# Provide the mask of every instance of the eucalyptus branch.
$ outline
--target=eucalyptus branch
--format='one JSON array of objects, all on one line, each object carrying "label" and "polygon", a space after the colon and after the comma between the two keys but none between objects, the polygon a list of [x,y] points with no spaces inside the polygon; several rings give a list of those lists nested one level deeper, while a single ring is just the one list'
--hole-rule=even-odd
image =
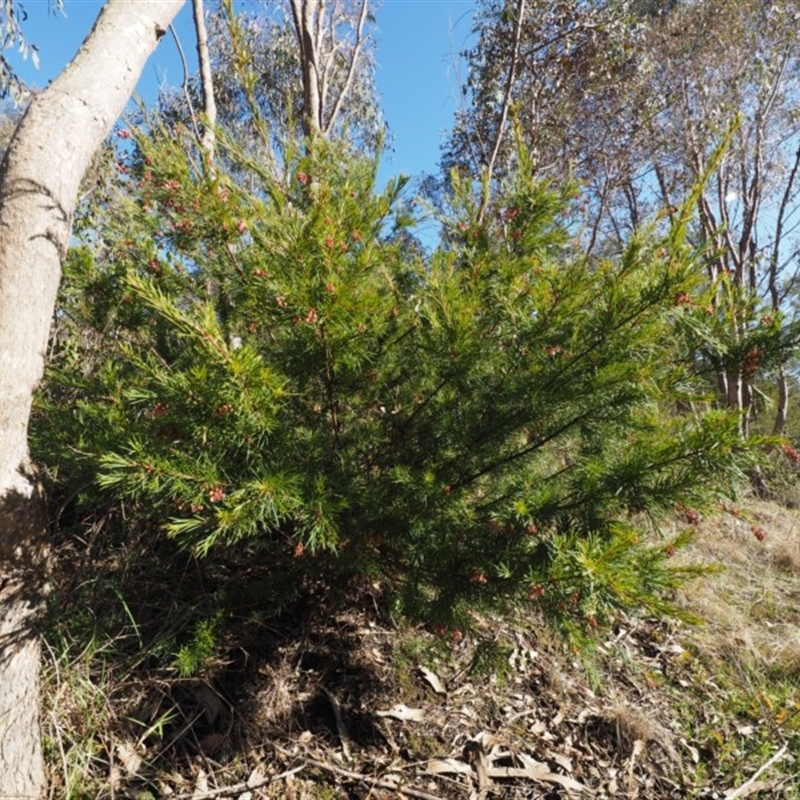
[{"label": "eucalyptus branch", "polygon": [[514,43],[504,92],[500,118],[497,128],[493,149],[486,170],[478,216],[478,223],[483,224],[490,199],[491,185],[494,170],[501,146],[511,103],[511,97],[519,63],[522,32],[526,4],[526,0],[518,0],[514,34]]},{"label": "eucalyptus branch", "polygon": [[355,74],[356,66],[360,53],[361,48],[364,41],[363,30],[367,16],[368,4],[368,0],[362,0],[362,4],[356,32],[356,40],[352,50],[347,75],[344,83],[338,95],[325,128],[325,133],[329,135],[341,110],[342,106],[352,86]]},{"label": "eucalyptus branch", "polygon": [[207,154],[209,165],[213,164],[215,156],[215,130],[217,115],[214,86],[203,3],[203,0],[192,0],[193,14],[197,40],[196,44],[199,63],[204,114],[205,118],[203,131],[200,141],[202,147]]}]

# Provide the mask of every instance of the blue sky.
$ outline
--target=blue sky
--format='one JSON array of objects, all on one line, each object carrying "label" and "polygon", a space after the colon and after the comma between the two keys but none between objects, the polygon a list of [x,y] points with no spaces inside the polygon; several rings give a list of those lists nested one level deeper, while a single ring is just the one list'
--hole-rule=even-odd
[{"label": "blue sky", "polygon": [[[469,39],[475,0],[384,0],[377,12],[377,81],[384,113],[392,134],[392,149],[386,154],[382,173],[386,176],[401,172],[412,175],[435,170],[443,137],[452,124],[453,114],[458,104],[463,70],[459,67],[458,55]],[[103,4],[102,0],[64,0],[65,16],[52,10],[51,0],[23,0],[22,5],[29,16],[23,25],[29,43],[37,46],[40,54],[40,70],[7,53],[22,77],[32,85],[41,88],[67,64],[89,30]],[[137,91],[146,100],[153,98],[161,81],[179,86],[183,76],[177,51],[171,37],[166,36],[145,69]],[[188,59],[194,64],[194,46],[191,7],[188,0],[175,25]],[[244,8],[248,0],[239,0],[234,6]]]}]

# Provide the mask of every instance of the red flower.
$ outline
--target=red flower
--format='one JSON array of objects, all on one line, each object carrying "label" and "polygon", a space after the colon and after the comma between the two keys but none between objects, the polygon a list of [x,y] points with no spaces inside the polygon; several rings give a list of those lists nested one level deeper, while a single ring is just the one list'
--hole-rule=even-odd
[{"label": "red flower", "polygon": [[151,418],[159,418],[164,416],[168,413],[169,409],[168,405],[162,402],[157,402],[150,410],[148,414]]},{"label": "red flower", "polygon": [[800,463],[800,454],[797,450],[792,447],[788,445],[782,445],[782,449],[784,453],[792,462],[796,463]]},{"label": "red flower", "polygon": [[223,501],[226,497],[226,492],[222,486],[219,485],[212,488],[209,492],[209,498],[210,502],[215,503],[219,503]]},{"label": "red flower", "polygon": [[477,570],[473,572],[471,578],[471,582],[479,584],[487,584],[488,580],[484,572]]},{"label": "red flower", "polygon": [[545,593],[544,587],[539,584],[531,584],[528,590],[528,594],[530,598],[536,599],[541,598]]},{"label": "red flower", "polygon": [[128,130],[124,129],[119,129],[115,132],[117,137],[123,139],[127,139],[131,138],[131,134]]},{"label": "red flower", "polygon": [[685,517],[688,523],[693,525],[697,525],[700,521],[700,517],[698,513],[692,509],[686,508],[683,509]]},{"label": "red flower", "polygon": [[758,541],[764,541],[767,536],[767,532],[763,528],[756,526],[752,526],[751,530],[753,534]]},{"label": "red flower", "polygon": [[305,185],[309,184],[309,177],[307,173],[302,171],[297,174],[297,179],[300,184]]}]

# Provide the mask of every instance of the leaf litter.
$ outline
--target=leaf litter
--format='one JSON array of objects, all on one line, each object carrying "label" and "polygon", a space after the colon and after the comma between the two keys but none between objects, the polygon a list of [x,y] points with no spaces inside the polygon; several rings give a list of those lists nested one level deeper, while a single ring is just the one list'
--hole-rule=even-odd
[{"label": "leaf litter", "polygon": [[[728,800],[743,797],[800,797],[797,760],[800,755],[800,696],[790,688],[800,682],[800,515],[772,504],[752,503],[749,513],[771,535],[761,542],[750,534],[751,521],[725,515],[704,521],[689,560],[723,563],[725,572],[703,578],[686,587],[678,601],[708,621],[697,628],[675,622],[621,617],[589,654],[579,656],[535,620],[475,619],[475,632],[458,643],[445,642],[423,629],[394,629],[370,601],[331,610],[319,601],[303,619],[274,625],[194,681],[139,673],[107,701],[118,708],[116,745],[106,772],[107,786],[120,797],[144,786],[152,796],[206,800],[218,797],[310,799],[415,797],[422,800],[556,798],[638,798],[652,800],[689,797]],[[153,719],[168,712],[171,723],[144,742],[125,729],[125,718],[140,717],[138,724],[154,731]],[[765,689],[787,676],[785,696],[768,696]],[[492,643],[490,664],[475,657],[486,642]]]}]

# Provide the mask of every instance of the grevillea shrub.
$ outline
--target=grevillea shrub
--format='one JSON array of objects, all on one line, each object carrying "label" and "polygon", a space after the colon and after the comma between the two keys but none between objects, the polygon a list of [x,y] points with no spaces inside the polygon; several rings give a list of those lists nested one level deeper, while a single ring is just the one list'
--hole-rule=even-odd
[{"label": "grevillea shrub", "polygon": [[664,236],[640,234],[617,258],[587,260],[576,253],[566,222],[569,199],[556,189],[516,176],[487,220],[480,222],[468,188],[456,185],[441,247],[428,253],[411,239],[402,180],[376,190],[376,165],[318,143],[287,163],[285,174],[275,178],[226,144],[221,166],[210,175],[194,160],[188,136],[158,128],[138,135],[117,194],[89,214],[67,267],[52,364],[37,414],[37,453],[67,485],[93,480],[108,499],[122,497],[165,534],[205,559],[263,568],[276,605],[311,583],[343,586],[370,580],[408,616],[448,628],[468,625],[472,612],[530,605],[558,625],[579,632],[603,623],[619,609],[669,612],[668,590],[687,574],[669,559],[680,542],[651,534],[659,518],[680,508],[691,522],[698,509],[729,491],[752,465],[757,442],[742,443],[735,418],[704,401],[695,344],[705,325],[700,272],[678,226]]}]

